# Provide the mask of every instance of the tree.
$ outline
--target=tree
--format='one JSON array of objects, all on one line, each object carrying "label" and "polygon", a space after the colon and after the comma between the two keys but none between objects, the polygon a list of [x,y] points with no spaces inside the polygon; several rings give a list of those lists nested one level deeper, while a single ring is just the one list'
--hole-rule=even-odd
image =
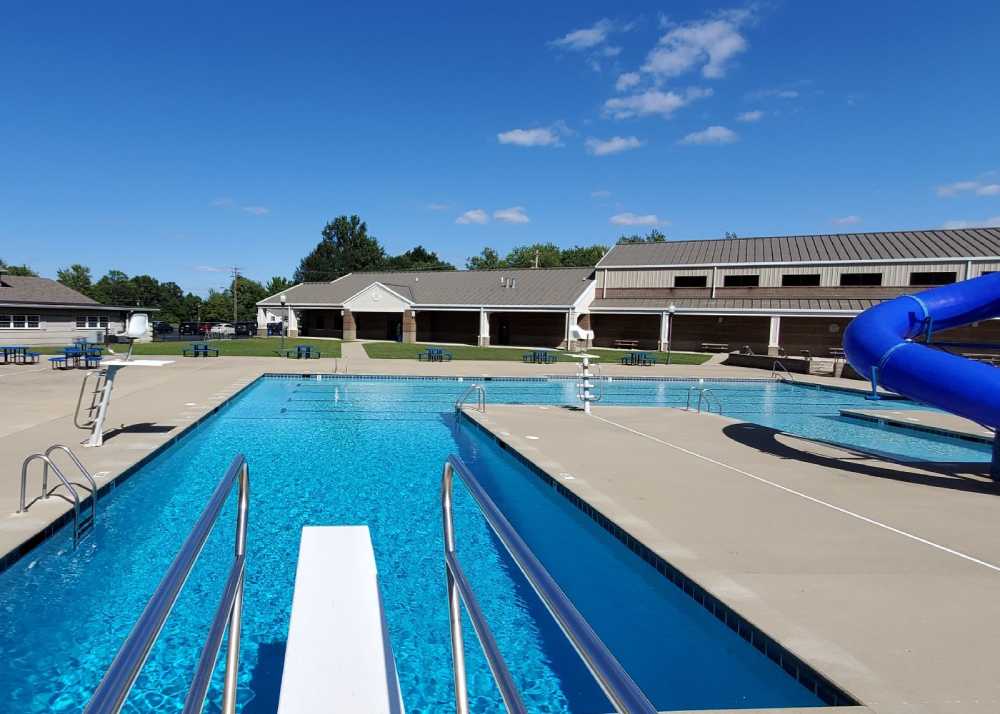
[{"label": "tree", "polygon": [[588,267],[595,266],[607,251],[607,247],[603,245],[595,245],[591,246],[576,246],[561,251],[560,264],[565,267]]},{"label": "tree", "polygon": [[626,244],[656,243],[662,243],[667,241],[666,236],[658,230],[652,229],[645,237],[638,234],[628,235],[622,235],[617,242],[619,245]]},{"label": "tree", "polygon": [[284,291],[293,286],[294,282],[283,277],[279,276],[273,276],[268,282],[264,289],[268,297]]},{"label": "tree", "polygon": [[107,274],[94,284],[91,297],[104,304],[131,307],[137,305],[137,291],[128,276],[124,272],[117,270],[110,270]]},{"label": "tree", "polygon": [[356,215],[337,217],[334,221],[327,223],[322,232],[322,239],[315,249],[301,261],[294,278],[296,282],[333,280],[351,272],[381,269],[385,267],[386,258],[385,253],[377,238],[368,235],[366,224]]},{"label": "tree", "polygon": [[505,258],[503,267],[516,268],[548,268],[561,266],[561,250],[554,243],[546,243],[514,247]]},{"label": "tree", "polygon": [[57,270],[57,278],[58,282],[86,296],[90,296],[90,293],[93,287],[90,268],[76,262],[67,268]]},{"label": "tree", "polygon": [[505,263],[494,249],[487,247],[482,250],[480,255],[469,257],[466,262],[466,268],[469,270],[481,270],[496,269],[506,267]]},{"label": "tree", "polygon": [[391,270],[455,270],[455,266],[440,259],[436,253],[426,250],[423,246],[419,245],[414,248],[402,254],[388,258],[385,266]]},{"label": "tree", "polygon": [[1,259],[0,260],[0,272],[13,276],[20,276],[37,277],[37,273],[26,265],[10,265]]}]

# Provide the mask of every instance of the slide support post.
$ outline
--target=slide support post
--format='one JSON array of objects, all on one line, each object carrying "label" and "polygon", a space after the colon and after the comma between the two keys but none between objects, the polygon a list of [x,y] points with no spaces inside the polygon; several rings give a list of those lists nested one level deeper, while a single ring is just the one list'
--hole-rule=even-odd
[{"label": "slide support post", "polygon": [[1000,437],[995,436],[993,443],[992,454],[992,459],[990,469],[990,475],[993,480],[1000,483]]},{"label": "slide support post", "polygon": [[878,366],[872,366],[871,369],[870,379],[871,383],[871,394],[866,397],[866,399],[874,401],[881,400],[877,390],[878,386]]}]

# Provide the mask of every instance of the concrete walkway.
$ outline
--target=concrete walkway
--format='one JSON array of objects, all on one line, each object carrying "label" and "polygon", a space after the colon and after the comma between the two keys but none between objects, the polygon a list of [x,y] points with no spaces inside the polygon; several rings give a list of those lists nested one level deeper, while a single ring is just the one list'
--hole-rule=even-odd
[{"label": "concrete walkway", "polygon": [[840,413],[846,416],[903,427],[981,441],[992,442],[994,435],[993,431],[975,422],[955,415],[942,412],[919,410],[895,410],[891,409],[841,409]]},{"label": "concrete walkway", "polygon": [[974,469],[936,464],[904,466],[720,417],[671,409],[618,407],[597,408],[592,419],[570,409],[489,405],[487,414],[467,413],[681,571],[878,714],[1000,711],[1000,680],[997,676],[996,649],[1000,634],[1000,490]]}]

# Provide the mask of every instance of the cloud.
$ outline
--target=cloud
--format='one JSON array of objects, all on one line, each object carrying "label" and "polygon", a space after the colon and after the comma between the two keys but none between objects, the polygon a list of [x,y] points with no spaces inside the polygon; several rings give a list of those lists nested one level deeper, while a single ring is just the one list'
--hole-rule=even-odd
[{"label": "cloud", "polygon": [[768,89],[758,90],[750,93],[747,98],[754,99],[764,99],[768,98],[789,99],[795,99],[800,97],[800,92],[793,89],[772,88]]},{"label": "cloud", "polygon": [[579,51],[591,49],[605,42],[609,34],[615,29],[615,24],[609,19],[605,18],[600,20],[590,27],[572,31],[560,38],[552,41],[548,44],[561,49]]},{"label": "cloud", "polygon": [[525,147],[544,146],[562,146],[561,137],[572,133],[568,126],[560,120],[548,127],[539,127],[528,129],[516,129],[496,134],[500,144],[508,144]]},{"label": "cloud", "polygon": [[[211,201],[210,205],[215,208],[230,209],[237,207],[237,202],[233,199],[229,197],[220,197]],[[257,205],[243,205],[239,207],[242,211],[252,215],[261,216],[270,213],[270,209],[266,207]]]},{"label": "cloud", "polygon": [[615,136],[606,140],[601,140],[596,138],[590,137],[586,139],[585,145],[588,152],[596,156],[602,156],[616,154],[638,148],[642,146],[642,142],[635,136],[624,137]]},{"label": "cloud", "polygon": [[243,211],[252,215],[259,216],[265,215],[270,213],[270,209],[263,206],[259,206],[250,205],[246,206],[241,206]]},{"label": "cloud", "polygon": [[626,226],[632,226],[643,225],[648,226],[659,225],[662,221],[654,214],[649,214],[641,215],[630,212],[625,212],[611,216],[609,222],[615,225]]},{"label": "cloud", "polygon": [[723,126],[710,126],[703,130],[688,134],[679,142],[683,144],[694,145],[725,144],[733,143],[738,140],[738,135],[731,130]]},{"label": "cloud", "polygon": [[520,224],[529,223],[530,220],[526,213],[524,207],[519,206],[509,208],[496,210],[493,214],[493,218],[502,222]]},{"label": "cloud", "polygon": [[612,58],[618,56],[622,52],[622,48],[618,46],[607,46],[601,49],[601,55],[607,58]]},{"label": "cloud", "polygon": [[946,229],[961,229],[970,228],[993,227],[1000,227],[1000,216],[994,216],[981,221],[971,220],[954,220],[946,221],[942,227]]},{"label": "cloud", "polygon": [[739,30],[743,26],[753,20],[753,14],[749,9],[720,12],[707,19],[673,26],[660,39],[657,47],[649,52],[642,70],[659,78],[670,78],[679,76],[700,66],[703,77],[714,79],[724,77],[731,59],[747,50],[748,44]]},{"label": "cloud", "polygon": [[621,74],[617,79],[615,86],[616,90],[620,92],[625,91],[639,84],[641,80],[641,75],[635,71]]},{"label": "cloud", "polygon": [[737,117],[737,121],[748,123],[752,123],[761,120],[764,116],[764,112],[760,110],[753,110],[740,113]]},{"label": "cloud", "polygon": [[672,91],[664,92],[658,89],[651,89],[641,93],[607,100],[604,105],[604,112],[618,119],[637,116],[656,115],[668,118],[677,110],[699,99],[711,96],[713,90],[694,87],[686,89],[682,94]]},{"label": "cloud", "polygon": [[210,205],[213,207],[224,208],[232,207],[234,203],[233,199],[228,197],[220,197],[211,201]]},{"label": "cloud", "polygon": [[595,190],[590,193],[591,198],[601,199],[610,198],[612,195],[611,191],[605,190]]},{"label": "cloud", "polygon": [[861,217],[856,215],[849,215],[833,219],[832,222],[835,225],[855,225],[861,223],[862,221]]},{"label": "cloud", "polygon": [[444,211],[450,209],[450,204],[444,203],[433,202],[426,205],[426,209],[433,211]]},{"label": "cloud", "polygon": [[973,193],[978,196],[993,196],[1000,195],[1000,184],[993,183],[987,184],[977,180],[970,180],[966,181],[960,181],[949,184],[938,186],[935,191],[939,197],[950,197],[965,193]]},{"label": "cloud", "polygon": [[214,266],[204,265],[197,265],[192,268],[198,272],[219,273],[224,272],[228,272],[228,268]]},{"label": "cloud", "polygon": [[455,222],[458,224],[486,224],[489,220],[489,216],[485,210],[481,209],[473,209],[465,212],[457,218]]}]

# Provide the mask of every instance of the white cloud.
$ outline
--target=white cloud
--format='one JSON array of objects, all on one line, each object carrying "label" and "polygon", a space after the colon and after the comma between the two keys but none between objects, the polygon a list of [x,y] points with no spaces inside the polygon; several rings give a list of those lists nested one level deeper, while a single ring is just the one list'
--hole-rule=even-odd
[{"label": "white cloud", "polygon": [[585,144],[588,152],[596,156],[602,156],[620,153],[626,151],[638,148],[642,146],[642,142],[635,136],[623,137],[615,136],[606,140],[602,140],[592,137],[586,139]]},{"label": "white cloud", "polygon": [[620,74],[616,81],[615,87],[617,91],[625,91],[639,84],[641,77],[639,73],[633,72]]},{"label": "white cloud", "polygon": [[995,196],[1000,195],[1000,184],[994,183],[987,183],[977,180],[968,180],[966,181],[960,181],[949,184],[938,186],[936,190],[938,196],[943,197],[950,197],[965,193],[973,193],[978,196]]},{"label": "white cloud", "polygon": [[569,128],[564,122],[559,121],[548,127],[539,127],[528,129],[515,129],[497,134],[498,143],[527,147],[542,146],[561,146],[562,137],[571,133]]},{"label": "white cloud", "polygon": [[748,94],[748,98],[755,99],[777,98],[780,99],[795,99],[800,96],[800,92],[793,89],[787,89],[774,88],[770,89],[758,90]]},{"label": "white cloud", "polygon": [[732,143],[738,140],[737,134],[728,128],[721,126],[710,126],[701,131],[690,133],[683,138],[680,143],[692,145],[727,144]]},{"label": "white cloud", "polygon": [[618,56],[622,52],[622,48],[618,46],[607,46],[601,49],[601,53],[604,57],[608,58],[612,58]]},{"label": "white cloud", "polygon": [[228,272],[228,268],[214,266],[204,265],[196,265],[193,269],[198,272],[219,273],[224,272]]},{"label": "white cloud", "polygon": [[614,29],[614,23],[609,19],[605,18],[598,21],[592,27],[575,30],[556,40],[550,41],[551,45],[562,49],[578,51],[591,49],[605,42],[608,36]]},{"label": "white cloud", "polygon": [[1000,195],[1000,184],[988,184],[979,187],[976,191],[976,194],[980,196],[989,196]]},{"label": "white cloud", "polygon": [[736,56],[747,49],[747,42],[739,30],[754,18],[750,10],[733,10],[722,12],[709,19],[686,23],[672,27],[660,39],[657,47],[650,51],[642,68],[646,72],[661,78],[676,77],[700,66],[702,75],[707,78],[719,78],[725,75],[728,63]]},{"label": "white cloud", "polygon": [[600,199],[610,198],[612,195],[611,191],[605,190],[596,190],[591,192],[590,197]]},{"label": "white cloud", "polygon": [[433,211],[444,211],[450,208],[450,204],[444,203],[433,202],[426,205],[426,209]]},{"label": "white cloud", "polygon": [[458,224],[486,224],[489,220],[489,216],[485,210],[481,209],[473,209],[465,212],[457,218],[455,222]]},{"label": "white cloud", "polygon": [[849,215],[837,218],[832,220],[832,223],[836,225],[855,225],[861,223],[862,221],[861,217],[856,215]]},{"label": "white cloud", "polygon": [[620,119],[637,116],[656,115],[668,118],[676,111],[692,102],[712,95],[712,90],[694,87],[688,89],[682,94],[672,91],[664,92],[658,89],[651,89],[641,93],[607,100],[604,105],[604,112]]},{"label": "white cloud", "polygon": [[951,220],[944,223],[942,227],[946,229],[981,228],[982,227],[1000,227],[1000,216],[994,216],[981,221],[971,220]]},{"label": "white cloud", "polygon": [[525,211],[524,207],[519,206],[509,208],[496,210],[493,214],[493,218],[499,221],[510,223],[522,224],[531,222]]},{"label": "white cloud", "polygon": [[748,123],[756,122],[760,120],[764,117],[764,112],[760,110],[753,110],[740,113],[737,117],[737,121]]},{"label": "white cloud", "polygon": [[612,215],[608,221],[614,225],[629,226],[644,225],[648,226],[659,225],[662,221],[654,214],[649,214],[641,215],[630,212],[626,212]]},{"label": "white cloud", "polygon": [[261,216],[270,213],[270,209],[263,206],[258,206],[251,205],[247,206],[243,206],[242,209],[243,211],[252,215]]}]

